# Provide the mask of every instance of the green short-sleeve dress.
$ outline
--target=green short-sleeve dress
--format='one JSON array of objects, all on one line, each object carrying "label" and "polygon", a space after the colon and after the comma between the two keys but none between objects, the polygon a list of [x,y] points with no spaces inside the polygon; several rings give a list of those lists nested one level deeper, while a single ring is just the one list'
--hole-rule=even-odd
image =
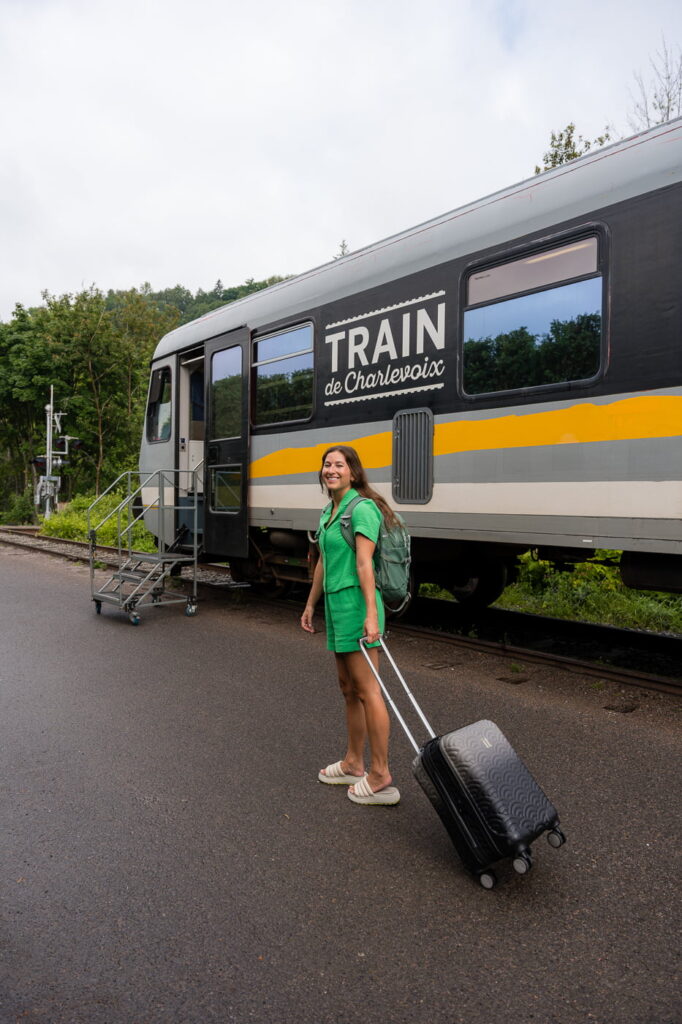
[{"label": "green short-sleeve dress", "polygon": [[[356,569],[356,555],[342,534],[340,522],[342,512],[358,493],[352,487],[344,497],[335,516],[331,519],[333,506],[326,508],[321,515],[318,536],[324,571],[325,617],[328,649],[337,653],[346,653],[359,650],[359,639],[362,635],[366,616],[366,603],[360,587]],[[382,519],[381,511],[371,499],[366,499],[356,505],[352,513],[351,525],[354,534],[361,534],[376,543],[379,536]],[[377,588],[376,594],[379,625],[380,632],[384,633],[385,613],[380,593]]]}]

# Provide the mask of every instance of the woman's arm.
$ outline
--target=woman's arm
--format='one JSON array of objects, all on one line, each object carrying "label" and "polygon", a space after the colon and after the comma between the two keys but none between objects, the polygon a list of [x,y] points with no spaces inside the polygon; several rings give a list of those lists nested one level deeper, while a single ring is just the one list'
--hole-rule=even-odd
[{"label": "woman's arm", "polygon": [[379,639],[379,632],[378,615],[376,601],[376,587],[373,563],[373,557],[376,546],[374,542],[360,533],[355,533],[356,547],[356,567],[359,584],[365,600],[366,610],[366,617],[364,625],[364,634],[371,643]]},{"label": "woman's arm", "polygon": [[301,626],[306,632],[314,633],[313,618],[315,607],[322,593],[324,576],[322,556],[320,556],[317,561],[313,575],[312,583],[305,609],[301,617]]}]

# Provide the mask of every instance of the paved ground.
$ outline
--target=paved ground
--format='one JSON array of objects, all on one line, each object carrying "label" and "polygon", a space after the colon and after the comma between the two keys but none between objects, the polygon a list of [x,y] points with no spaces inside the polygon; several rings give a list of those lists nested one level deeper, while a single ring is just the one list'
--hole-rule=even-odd
[{"label": "paved ground", "polygon": [[[344,793],[316,783],[317,768],[340,755],[341,712],[323,636],[305,637],[291,612],[259,609],[241,595],[207,602],[191,620],[177,607],[147,611],[139,628],[109,610],[95,616],[84,568],[0,545],[0,1021],[4,1024],[132,1024],[234,1022],[310,1024],[488,1024],[500,1020],[523,1024],[678,1024],[679,836],[680,707],[672,698],[621,691],[580,677],[511,665],[501,659],[395,638],[394,652],[435,724],[446,730],[483,716],[496,719],[559,807],[569,843],[558,852],[539,841],[533,871],[526,879],[511,875],[490,894],[463,875],[437,818],[410,774],[411,749],[396,731],[392,768],[404,796],[398,809],[355,807]],[[626,714],[604,709],[633,701],[640,707]]]}]

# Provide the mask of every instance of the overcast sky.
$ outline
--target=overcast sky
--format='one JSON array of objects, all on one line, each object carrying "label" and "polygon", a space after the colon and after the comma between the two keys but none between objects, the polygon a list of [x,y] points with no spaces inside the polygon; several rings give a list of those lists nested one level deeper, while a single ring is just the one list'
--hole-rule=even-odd
[{"label": "overcast sky", "polygon": [[241,0],[0,0],[0,226],[0,319],[8,320],[16,303],[39,305],[43,289],[57,295],[95,285],[103,290],[151,284],[154,290],[181,284],[193,290],[304,271],[334,257],[343,238],[354,250],[532,175],[549,143],[550,133],[573,120],[583,137],[593,139],[609,123],[625,136],[637,70],[648,76],[648,62],[665,40],[675,49],[682,41],[682,2],[665,0]]}]

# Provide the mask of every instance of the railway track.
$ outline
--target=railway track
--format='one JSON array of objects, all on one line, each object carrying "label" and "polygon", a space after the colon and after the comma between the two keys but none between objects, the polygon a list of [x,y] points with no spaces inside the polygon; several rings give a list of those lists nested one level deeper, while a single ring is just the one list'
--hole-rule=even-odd
[{"label": "railway track", "polygon": [[[455,603],[428,598],[418,598],[404,617],[391,623],[391,630],[474,650],[482,650],[530,663],[555,666],[608,681],[676,695],[682,694],[682,637],[535,616],[489,608],[473,614]],[[89,545],[85,542],[36,536],[36,528],[0,527],[0,542],[37,550],[45,554],[83,562],[89,559]],[[199,568],[197,577],[199,586],[208,590],[224,589],[230,573],[224,565],[206,565]],[[104,565],[117,564],[118,554],[115,548],[97,546],[97,559]],[[254,591],[255,600],[273,603],[273,599]],[[304,603],[294,596],[287,599],[294,606]]]}]

